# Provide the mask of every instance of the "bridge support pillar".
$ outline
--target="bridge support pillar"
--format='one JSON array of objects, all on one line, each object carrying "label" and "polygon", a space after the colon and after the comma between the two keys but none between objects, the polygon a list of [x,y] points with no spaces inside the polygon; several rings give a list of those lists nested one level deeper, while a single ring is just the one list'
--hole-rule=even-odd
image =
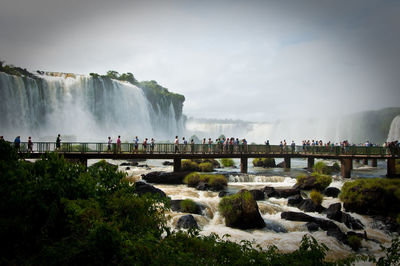
[{"label": "bridge support pillar", "polygon": [[347,158],[341,160],[341,174],[343,178],[350,178],[351,176],[352,160]]},{"label": "bridge support pillar", "polygon": [[368,165],[368,159],[363,159],[362,163],[365,165]]},{"label": "bridge support pillar", "polygon": [[315,159],[311,157],[310,156],[307,160],[307,167],[308,169],[312,169],[314,165]]},{"label": "bridge support pillar", "polygon": [[389,178],[399,177],[398,176],[398,174],[396,174],[396,165],[395,158],[390,158],[388,159],[387,160],[387,175],[385,175]]},{"label": "bridge support pillar", "polygon": [[181,170],[181,158],[174,158],[174,167],[173,171],[176,172],[180,172]]},{"label": "bridge support pillar", "polygon": [[371,166],[373,167],[377,167],[377,159],[372,159],[371,162]]},{"label": "bridge support pillar", "polygon": [[291,158],[289,157],[285,157],[284,160],[284,167],[287,169],[291,168]]},{"label": "bridge support pillar", "polygon": [[240,169],[241,173],[247,173],[248,169],[248,158],[246,157],[241,157],[240,162]]}]

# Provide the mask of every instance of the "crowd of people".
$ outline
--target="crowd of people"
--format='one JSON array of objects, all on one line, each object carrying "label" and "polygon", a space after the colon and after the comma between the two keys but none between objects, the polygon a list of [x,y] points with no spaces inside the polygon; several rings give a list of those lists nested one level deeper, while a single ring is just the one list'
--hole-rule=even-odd
[{"label": "crowd of people", "polygon": [[[176,136],[174,142],[174,153],[239,153],[248,152],[248,143],[245,138],[241,139],[232,137],[228,138],[222,137],[218,138],[213,141],[212,138],[203,138],[201,143],[195,143],[195,139],[191,139],[190,142],[183,136],[181,142],[178,136]],[[337,151],[340,146],[340,152],[345,153],[349,152],[350,148],[355,146],[372,147],[378,147],[379,145],[373,143],[368,140],[365,143],[353,144],[346,140],[336,143],[330,141],[324,142],[321,140],[303,140],[301,146],[296,146],[295,142],[292,139],[290,146],[285,139],[279,142],[279,151],[282,153],[286,153],[290,151],[291,153],[300,152],[308,153],[309,152]],[[122,146],[121,136],[119,135],[116,140],[115,145],[109,135],[107,143],[107,152],[113,152],[122,153]],[[156,145],[154,138],[149,139],[145,137],[141,143],[141,148],[140,152],[148,152],[153,153]],[[390,142],[384,142],[383,147],[387,149],[388,154],[400,154],[400,144],[397,140]],[[140,142],[138,136],[134,136],[133,143],[129,143],[129,150],[134,153],[139,153],[139,146]],[[21,148],[21,137],[17,136],[14,140],[14,146],[17,150],[19,152]],[[33,152],[33,142],[31,136],[29,136],[27,142],[27,152]],[[55,144],[55,150],[61,150],[61,135],[58,133]],[[269,139],[264,142],[265,146],[265,153],[271,153],[271,145]],[[0,140],[4,140],[3,136],[0,136]]]}]

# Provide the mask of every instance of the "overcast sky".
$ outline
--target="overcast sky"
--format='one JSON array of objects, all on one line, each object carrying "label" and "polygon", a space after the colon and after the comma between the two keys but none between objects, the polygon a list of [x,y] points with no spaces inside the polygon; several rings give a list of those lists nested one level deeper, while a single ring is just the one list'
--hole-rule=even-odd
[{"label": "overcast sky", "polygon": [[0,0],[0,58],[8,63],[34,70],[69,72],[85,74],[96,72],[102,74],[109,70],[133,73],[138,80],[154,80],[170,90],[185,95],[184,113],[191,117],[240,119],[254,121],[274,121],[281,118],[320,116],[335,113],[347,113],[386,107],[400,106],[400,0],[314,0],[218,1],[184,0],[180,1],[84,0]]}]

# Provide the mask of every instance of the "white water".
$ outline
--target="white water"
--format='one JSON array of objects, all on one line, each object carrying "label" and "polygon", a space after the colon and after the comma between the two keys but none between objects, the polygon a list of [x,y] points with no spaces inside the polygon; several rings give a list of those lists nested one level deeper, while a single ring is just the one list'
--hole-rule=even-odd
[{"label": "white water", "polygon": [[397,115],[392,121],[389,132],[387,139],[388,142],[393,141],[399,141],[400,139],[400,115]]},{"label": "white water", "polygon": [[164,110],[158,106],[158,110],[154,110],[141,89],[129,83],[114,80],[96,79],[82,75],[61,75],[57,76],[39,75],[43,80],[39,81],[29,78],[8,75],[0,72],[0,110],[2,115],[0,119],[0,134],[11,140],[17,135],[21,135],[23,140],[29,135],[34,137],[34,141],[43,140],[54,140],[57,134],[62,134],[64,140],[89,141],[101,141],[106,142],[109,135],[115,140],[120,134],[123,141],[131,141],[137,135],[140,139],[154,137],[158,140],[172,140],[175,135],[183,131],[183,121],[182,117],[177,118],[172,103]]},{"label": "white water", "polygon": [[[310,234],[320,242],[326,244],[330,250],[327,255],[328,259],[342,258],[354,253],[351,248],[328,236],[325,231],[309,232],[305,226],[305,222],[299,222],[287,221],[280,218],[283,211],[300,211],[299,209],[287,205],[287,199],[272,198],[258,202],[259,210],[267,226],[262,229],[250,230],[242,230],[226,227],[223,218],[218,211],[218,204],[220,200],[217,192],[199,191],[194,188],[190,188],[185,185],[163,185],[155,184],[155,186],[162,190],[172,199],[191,199],[206,206],[206,210],[200,215],[193,215],[201,229],[200,234],[207,235],[215,233],[221,237],[226,234],[230,235],[229,239],[238,242],[242,240],[247,240],[259,245],[264,248],[274,245],[284,252],[289,252],[297,249],[304,234]],[[268,169],[256,168],[249,164],[249,170],[250,174],[246,175],[238,173],[238,169],[227,168],[219,170],[226,172],[231,172],[227,190],[234,193],[241,189],[260,189],[266,186],[281,187],[292,187],[296,181],[291,177],[299,172],[305,172],[306,161],[293,159],[292,166],[297,168],[286,172],[282,169]],[[378,223],[368,216],[349,213],[354,217],[360,220],[365,226],[368,237],[376,240],[386,246],[390,245],[392,236],[378,229],[376,225]],[[162,166],[162,160],[148,160],[139,164],[147,164],[152,169],[146,169],[142,167],[131,167],[127,174],[139,181],[141,174],[153,171],[172,171],[172,166]],[[357,254],[382,256],[379,244],[375,242],[362,240],[362,248]],[[374,168],[353,171],[353,176],[358,177],[369,176],[380,176],[385,167],[383,162],[378,162],[378,169]],[[168,226],[175,228],[179,218],[187,213],[169,212]],[[338,198],[324,197],[323,206],[328,208],[330,204],[339,202]],[[343,180],[339,177],[335,176],[331,186],[342,188]],[[326,215],[317,213],[306,213],[312,216],[326,218]],[[345,225],[334,222],[345,232],[349,231]],[[125,171],[126,166],[120,166],[120,170]],[[121,161],[109,161],[115,164],[121,163]],[[358,232],[363,233],[363,229]]]}]

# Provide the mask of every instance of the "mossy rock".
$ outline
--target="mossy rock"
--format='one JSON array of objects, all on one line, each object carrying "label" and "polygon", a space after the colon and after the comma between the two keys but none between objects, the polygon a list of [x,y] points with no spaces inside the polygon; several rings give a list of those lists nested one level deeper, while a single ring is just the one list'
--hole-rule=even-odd
[{"label": "mossy rock", "polygon": [[231,167],[235,166],[235,163],[233,159],[229,158],[222,158],[221,160],[220,158],[221,164],[225,167]]},{"label": "mossy rock", "polygon": [[199,165],[195,162],[191,160],[182,160],[181,165],[181,170],[184,171],[199,171]]},{"label": "mossy rock", "polygon": [[184,179],[184,183],[188,184],[188,186],[192,187],[196,187],[200,184],[202,183],[206,184],[207,189],[209,189],[215,191],[223,190],[227,185],[228,181],[226,177],[224,175],[216,174],[202,174],[195,172],[188,174]]},{"label": "mossy rock", "polygon": [[309,176],[304,174],[299,175],[297,178],[297,182],[295,186],[293,187],[305,190],[310,190],[314,189],[320,191],[322,191],[329,186],[332,181],[332,177],[331,176],[315,172],[310,175]]},{"label": "mossy rock", "polygon": [[351,211],[363,214],[368,214],[381,215],[395,217],[400,213],[400,179],[376,178],[370,179],[363,179],[347,182],[343,185],[341,194],[339,196],[340,200],[344,203],[344,207],[347,211]]},{"label": "mossy rock", "polygon": [[235,228],[244,229],[263,228],[265,225],[265,223],[259,212],[258,206],[251,193],[247,190],[241,190],[236,194],[229,196],[223,197],[220,202],[218,208],[221,214],[225,219],[226,226]]},{"label": "mossy rock", "polygon": [[276,167],[276,163],[274,158],[256,158],[254,159],[253,160],[253,166],[258,167],[270,167],[268,168]]},{"label": "mossy rock", "polygon": [[323,201],[323,196],[320,192],[316,190],[312,190],[310,194],[310,198],[314,204],[319,205],[321,205]]},{"label": "mossy rock", "polygon": [[214,167],[212,163],[210,162],[202,162],[204,163],[200,163],[198,166],[200,171],[203,172],[212,172],[214,169]]}]

